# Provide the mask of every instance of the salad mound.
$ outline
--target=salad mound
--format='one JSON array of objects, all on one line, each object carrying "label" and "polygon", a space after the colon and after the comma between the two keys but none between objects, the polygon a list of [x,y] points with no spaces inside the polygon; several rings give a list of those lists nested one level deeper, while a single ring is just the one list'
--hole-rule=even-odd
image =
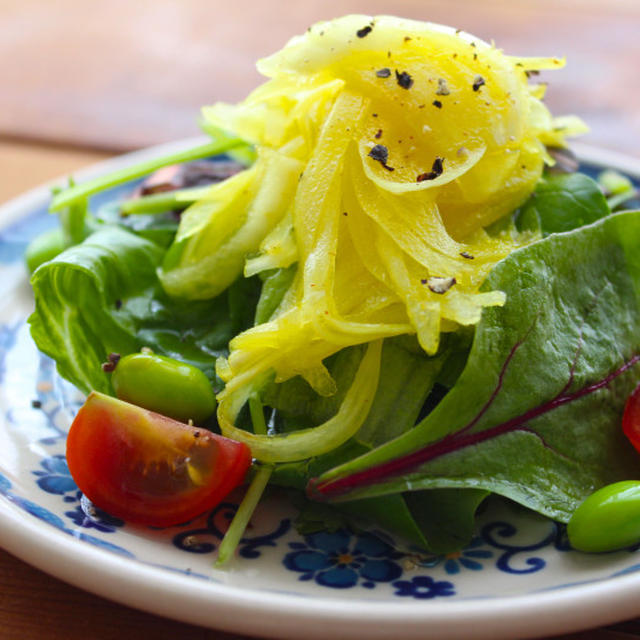
[{"label": "salad mound", "polygon": [[[314,26],[258,66],[269,79],[240,104],[205,107],[202,122],[211,142],[153,159],[54,193],[51,209],[59,213],[60,229],[33,244],[28,254],[36,305],[29,324],[37,346],[56,361],[59,373],[83,391],[119,396],[105,407],[126,400],[115,380],[135,380],[146,392],[131,394],[148,413],[162,411],[153,393],[176,385],[162,373],[123,370],[131,361],[160,362],[183,385],[204,375],[217,395],[217,412],[199,424],[170,427],[195,441],[203,428],[216,431],[216,446],[253,456],[251,484],[218,554],[228,559],[267,484],[288,488],[301,508],[300,531],[366,521],[436,554],[460,549],[472,538],[476,509],[493,493],[566,523],[582,500],[601,486],[638,476],[637,456],[619,427],[624,404],[636,381],[640,354],[640,262],[640,211],[622,211],[634,187],[618,175],[594,179],[553,166],[552,151],[585,127],[577,118],[553,118],[542,102],[544,86],[528,82],[532,71],[561,67],[559,58],[513,58],[470,35],[441,26],[389,17],[348,16]],[[165,487],[190,486],[172,504],[197,498],[212,470],[176,484],[175,471],[189,469],[188,455],[172,446],[145,446],[146,432],[131,425],[138,446],[126,446],[150,493],[139,502],[162,505]],[[87,419],[81,433],[98,458],[106,454]],[[100,434],[128,442],[129,432],[114,420]],[[121,494],[115,478],[97,478],[90,468],[87,476]],[[185,390],[180,415],[196,416]]]},{"label": "salad mound", "polygon": [[[527,81],[529,70],[563,66],[557,58],[513,58],[472,36],[436,25],[394,18],[353,15],[314,26],[270,57],[259,62],[258,69],[270,79],[239,105],[218,104],[203,110],[206,128],[227,130],[255,146],[258,156],[253,166],[225,183],[216,185],[184,212],[174,245],[170,248],[159,277],[169,295],[195,299],[219,294],[244,270],[245,276],[297,264],[297,272],[287,292],[269,319],[233,338],[228,359],[218,361],[218,373],[227,385],[220,395],[219,419],[224,433],[240,440],[245,437],[233,424],[242,405],[271,371],[279,383],[300,374],[320,395],[332,395],[337,389],[322,361],[342,348],[402,334],[416,334],[425,353],[436,354],[442,332],[477,323],[484,307],[504,304],[502,291],[478,291],[492,267],[515,248],[534,239],[530,233],[489,234],[484,228],[512,211],[525,200],[551,160],[545,146],[564,146],[567,127],[554,121],[540,99],[544,89]],[[258,447],[254,437],[254,454],[261,459],[280,459]],[[365,403],[353,418],[363,422],[369,406]]]}]

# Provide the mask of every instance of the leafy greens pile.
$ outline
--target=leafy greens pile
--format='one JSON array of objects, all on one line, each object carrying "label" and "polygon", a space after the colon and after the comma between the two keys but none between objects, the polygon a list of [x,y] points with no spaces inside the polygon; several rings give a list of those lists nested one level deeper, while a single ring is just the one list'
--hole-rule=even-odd
[{"label": "leafy greens pile", "polygon": [[[32,274],[37,309],[31,319],[32,334],[40,349],[56,360],[60,374],[85,391],[114,392],[101,366],[109,353],[127,354],[145,347],[201,367],[219,393],[218,424],[224,434],[248,443],[263,472],[259,480],[305,491],[311,499],[329,500],[348,518],[365,518],[434,553],[461,548],[471,535],[475,510],[490,492],[505,496],[552,518],[566,522],[579,502],[599,486],[637,475],[637,459],[619,429],[619,418],[640,358],[638,307],[640,300],[640,212],[612,213],[598,185],[585,175],[542,175],[548,146],[564,146],[564,135],[580,130],[574,119],[552,119],[541,101],[543,89],[528,83],[528,70],[559,67],[559,60],[511,58],[472,37],[431,25],[385,17],[349,16],[316,26],[259,66],[270,79],[239,106],[216,105],[203,112],[212,143],[57,193],[51,209],[59,211],[67,249]],[[146,196],[89,212],[89,195],[176,162],[227,152],[254,159],[246,169],[217,184]],[[309,520],[332,518],[317,508]],[[183,210],[179,224],[169,211]]]}]

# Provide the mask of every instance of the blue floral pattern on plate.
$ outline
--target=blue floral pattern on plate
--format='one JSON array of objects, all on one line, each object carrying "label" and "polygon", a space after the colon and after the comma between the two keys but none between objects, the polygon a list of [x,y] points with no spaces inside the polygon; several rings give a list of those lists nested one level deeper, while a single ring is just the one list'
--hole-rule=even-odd
[{"label": "blue floral pattern on plate", "polygon": [[392,584],[396,589],[395,595],[402,597],[411,597],[421,599],[431,599],[437,597],[445,597],[455,595],[454,585],[448,581],[438,581],[429,576],[417,576],[407,580],[398,580]]},{"label": "blue floral pattern on plate", "polygon": [[404,556],[376,536],[367,533],[356,535],[342,530],[333,533],[327,532],[319,532],[305,536],[305,542],[290,542],[289,547],[294,550],[285,555],[283,563],[289,570],[301,573],[299,580],[314,580],[319,585],[340,589],[350,588],[359,584],[363,587],[371,589],[378,583],[391,582],[402,575],[402,567],[395,561]]}]

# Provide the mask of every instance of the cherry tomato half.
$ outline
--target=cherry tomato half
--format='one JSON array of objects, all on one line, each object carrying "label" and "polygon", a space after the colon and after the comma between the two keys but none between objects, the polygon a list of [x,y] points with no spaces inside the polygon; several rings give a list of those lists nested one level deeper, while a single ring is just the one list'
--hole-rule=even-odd
[{"label": "cherry tomato half", "polygon": [[626,403],[622,420],[623,431],[634,447],[640,452],[640,383],[630,395]]},{"label": "cherry tomato half", "polygon": [[242,483],[251,463],[250,450],[246,445],[172,419],[100,393],[92,392],[74,419],[67,440],[67,461],[71,474],[82,492],[98,507],[127,521],[154,526],[168,526],[184,522],[215,506],[233,489]]}]

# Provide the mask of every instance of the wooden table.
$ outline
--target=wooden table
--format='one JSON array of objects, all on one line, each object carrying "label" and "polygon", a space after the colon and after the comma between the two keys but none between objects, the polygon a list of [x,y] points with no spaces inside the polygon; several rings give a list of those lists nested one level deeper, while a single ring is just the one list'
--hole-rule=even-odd
[{"label": "wooden table", "polygon": [[[260,80],[253,67],[255,59],[277,49],[292,35],[316,20],[348,12],[389,13],[453,24],[495,42],[511,54],[567,55],[568,69],[552,74],[548,102],[555,113],[578,113],[593,127],[584,141],[640,157],[640,84],[637,70],[640,53],[640,4],[633,0],[574,0],[561,3],[551,0],[398,0],[393,4],[380,0],[317,0],[295,3],[284,0],[232,3],[215,0],[157,0],[86,2],[79,0],[0,0],[0,202],[37,184],[122,151],[195,134],[198,106],[217,100],[238,100]],[[133,610],[85,593],[46,575],[0,550],[0,638],[38,640],[87,638],[102,640],[129,638],[240,639],[238,635],[205,630]],[[640,636],[640,621],[569,635],[563,639],[623,640]]]}]

